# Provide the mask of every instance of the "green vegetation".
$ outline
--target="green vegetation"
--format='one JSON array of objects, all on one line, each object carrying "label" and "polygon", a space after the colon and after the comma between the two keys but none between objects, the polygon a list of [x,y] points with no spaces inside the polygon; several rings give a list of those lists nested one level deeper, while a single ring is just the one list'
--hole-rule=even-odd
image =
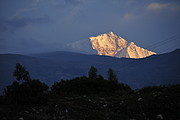
[{"label": "green vegetation", "polygon": [[109,74],[110,78],[109,80],[105,80],[101,75],[97,75],[97,69],[93,66],[92,65],[88,73],[89,77],[84,76],[73,78],[75,79],[69,80],[62,80],[59,82],[55,82],[53,86],[52,84],[51,91],[51,93],[55,95],[62,96],[81,96],[85,95],[96,96],[102,96],[113,95],[117,94],[121,95],[128,92],[132,92],[131,88],[129,86],[122,83],[118,83],[117,80],[117,78],[115,74],[111,68],[109,73],[108,71],[108,76]]},{"label": "green vegetation", "polygon": [[11,103],[18,104],[45,104],[47,101],[47,94],[46,96],[49,87],[45,84],[41,82],[38,80],[32,80],[29,75],[29,73],[22,65],[18,64],[16,64],[16,68],[13,74],[16,78],[16,79],[11,85],[7,86],[4,90],[5,96],[7,101]]},{"label": "green vegetation", "polygon": [[16,79],[13,83],[5,88],[5,96],[0,96],[0,119],[10,120],[15,119],[33,120],[31,119],[41,120],[106,120],[159,120],[163,119],[168,120],[175,120],[180,119],[180,85],[156,86],[147,87],[137,90],[132,90],[129,86],[122,83],[117,83],[117,78],[115,72],[111,69],[108,70],[108,80],[105,80],[102,76],[97,74],[97,69],[92,66],[88,73],[88,77],[84,76],[77,77],[73,79],[69,80],[63,80],[56,82],[49,88],[51,88],[48,92],[48,86],[38,80],[33,80],[31,79],[28,71],[21,64],[17,64],[15,70],[13,74]]},{"label": "green vegetation", "polygon": [[97,69],[93,66],[92,65],[88,73],[89,78],[93,80],[97,78]]},{"label": "green vegetation", "polygon": [[21,64],[17,63],[16,66],[16,68],[14,72],[13,71],[13,76],[16,77],[17,82],[18,81],[27,82],[31,80],[29,73],[25,68],[25,66],[24,68]]},{"label": "green vegetation", "polygon": [[118,81],[118,79],[114,71],[110,68],[108,70],[108,79],[109,81],[113,81],[117,83]]},{"label": "green vegetation", "polygon": [[89,78],[85,77],[87,76],[81,76],[83,77],[78,77],[71,80],[62,80],[59,82],[55,82],[53,86],[51,87],[52,93],[57,95],[64,96],[68,96],[91,95],[101,95],[99,96],[106,95],[112,95],[118,93],[126,92],[130,92],[132,91],[130,87],[121,83],[117,83],[110,81],[102,79],[104,78],[97,77],[97,79],[93,80]]}]

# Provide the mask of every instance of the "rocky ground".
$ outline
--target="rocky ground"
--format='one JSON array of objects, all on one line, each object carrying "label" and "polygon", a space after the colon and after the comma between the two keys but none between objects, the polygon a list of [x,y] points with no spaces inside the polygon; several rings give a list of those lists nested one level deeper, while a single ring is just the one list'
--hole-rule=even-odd
[{"label": "rocky ground", "polygon": [[180,94],[179,90],[175,89],[168,90],[159,91],[143,92],[139,92],[139,91],[125,95],[119,96],[121,95],[107,96],[84,96],[62,97],[54,97],[50,99],[46,105],[15,105],[5,104],[1,103],[0,110],[0,119],[3,120],[157,120],[176,120],[180,119]]}]

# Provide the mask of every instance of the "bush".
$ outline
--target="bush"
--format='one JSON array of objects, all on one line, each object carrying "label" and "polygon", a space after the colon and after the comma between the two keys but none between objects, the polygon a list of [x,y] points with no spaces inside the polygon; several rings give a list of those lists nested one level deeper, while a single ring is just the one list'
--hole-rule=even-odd
[{"label": "bush", "polygon": [[38,80],[32,80],[28,82],[24,82],[20,84],[16,81],[13,82],[12,85],[7,86],[5,90],[5,94],[6,98],[10,103],[21,104],[45,104],[47,100],[47,94],[48,86],[46,84],[42,83]]},{"label": "bush", "polygon": [[91,79],[84,76],[80,77],[78,77],[71,80],[67,80],[65,81],[63,80],[59,82],[55,82],[53,86],[51,87],[52,93],[58,95],[62,96],[75,95],[107,95],[111,94],[111,95],[115,93],[121,93],[119,92],[120,90],[123,94],[124,91],[131,91],[131,88],[129,86],[112,81],[104,80],[105,79],[101,76],[97,77],[97,79]]}]

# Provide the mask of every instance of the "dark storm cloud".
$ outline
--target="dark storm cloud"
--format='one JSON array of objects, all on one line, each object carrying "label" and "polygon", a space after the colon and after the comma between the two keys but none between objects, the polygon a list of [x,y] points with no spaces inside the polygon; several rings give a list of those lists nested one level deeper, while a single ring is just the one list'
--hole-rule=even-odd
[{"label": "dark storm cloud", "polygon": [[50,23],[53,21],[49,18],[51,17],[45,16],[41,17],[35,18],[21,17],[23,18],[14,18],[10,20],[8,20],[0,19],[0,31],[2,32],[9,31],[13,31],[20,28],[23,28],[29,25],[33,25],[45,23]]},{"label": "dark storm cloud", "polygon": [[66,7],[70,5],[77,5],[85,3],[86,0],[36,0],[32,1],[34,3],[31,3],[35,6],[37,6],[44,3],[49,3],[49,4],[54,6],[57,7],[62,7],[62,8]]},{"label": "dark storm cloud", "polygon": [[64,3],[71,4],[81,4],[85,1],[83,0],[63,0],[66,2]]},{"label": "dark storm cloud", "polygon": [[[88,51],[93,49],[90,45],[88,37],[92,36],[96,36],[103,33],[107,33],[111,31],[124,38],[129,41],[133,41],[138,45],[145,48],[149,49],[148,46],[150,44],[155,44],[157,41],[165,39],[174,34],[177,34],[180,30],[180,15],[179,17],[180,9],[180,0],[142,0],[144,1],[136,0],[11,0],[0,0],[0,39],[0,52],[6,52],[11,50],[13,52],[19,51],[24,53],[27,52],[37,52],[45,50],[46,51],[56,51],[61,50],[65,51],[68,50],[80,52]],[[167,49],[166,46],[162,46],[151,50],[157,52],[162,49]],[[179,47],[179,44],[176,44],[172,41],[171,43]],[[43,16],[44,14],[49,16]],[[177,43],[178,40],[174,41]]]}]

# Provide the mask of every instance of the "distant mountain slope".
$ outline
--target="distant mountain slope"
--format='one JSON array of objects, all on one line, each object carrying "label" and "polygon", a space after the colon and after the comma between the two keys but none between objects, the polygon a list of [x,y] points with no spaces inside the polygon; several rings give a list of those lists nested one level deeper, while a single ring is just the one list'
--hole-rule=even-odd
[{"label": "distant mountain slope", "polygon": [[54,83],[54,81],[58,81],[62,79],[67,79],[82,75],[86,75],[91,65],[93,65],[98,68],[100,74],[107,78],[107,69],[110,68],[114,69],[117,75],[118,75],[119,81],[128,84],[134,88],[140,88],[146,86],[152,85],[171,84],[180,83],[180,48],[170,53],[159,55],[155,55],[145,58],[141,59],[119,58],[109,57],[107,56],[89,55],[67,52],[56,52],[40,54],[36,54],[25,56],[26,55],[8,54],[0,54],[0,86],[1,92],[4,87],[12,82],[15,78],[12,77],[12,73],[14,69],[16,63],[20,63],[25,66],[30,73],[31,77],[34,78],[39,79],[44,82],[50,85]]},{"label": "distant mountain slope", "polygon": [[121,58],[121,57],[132,58],[143,58],[157,53],[150,51],[149,51],[143,48],[139,47],[132,42],[128,43],[126,40],[121,37],[118,36],[112,32],[111,32],[107,34],[102,34],[95,37],[91,37],[89,38],[93,49],[97,50],[99,55],[104,55],[116,57]]}]

